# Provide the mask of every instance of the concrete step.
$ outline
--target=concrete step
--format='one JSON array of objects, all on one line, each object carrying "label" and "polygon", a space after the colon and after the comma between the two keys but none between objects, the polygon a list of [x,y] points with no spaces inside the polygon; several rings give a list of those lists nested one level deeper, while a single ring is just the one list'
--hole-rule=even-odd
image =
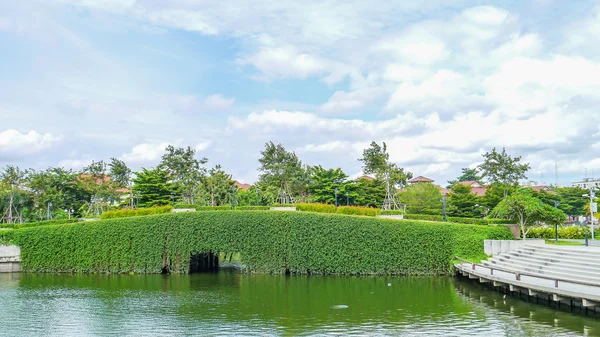
[{"label": "concrete step", "polygon": [[524,258],[531,259],[537,261],[541,264],[556,264],[570,266],[579,266],[582,268],[600,270],[600,261],[592,261],[588,259],[575,259],[570,257],[552,256],[545,254],[534,254],[527,252],[513,251],[498,255],[499,256],[515,257],[520,258]]},{"label": "concrete step", "polygon": [[562,255],[574,256],[592,259],[600,259],[600,249],[589,247],[577,246],[569,248],[559,246],[539,245],[527,245],[527,244],[520,247],[520,249],[524,250],[537,251],[542,253],[546,253]]},{"label": "concrete step", "polygon": [[560,262],[564,261],[568,262],[586,264],[591,265],[600,266],[600,259],[596,257],[597,258],[591,258],[587,256],[580,256],[568,254],[564,254],[545,251],[536,251],[525,249],[520,249],[509,253],[516,253],[525,256],[534,256],[540,259],[544,259],[547,261],[556,262]]},{"label": "concrete step", "polygon": [[575,266],[552,264],[542,264],[535,260],[529,259],[525,259],[517,257],[502,256],[498,256],[493,259],[508,264],[512,264],[516,265],[533,270],[538,270],[540,271],[564,273],[574,275],[593,278],[600,280],[600,269],[590,269],[584,268],[580,266]]},{"label": "concrete step", "polygon": [[508,264],[501,261],[491,259],[483,262],[484,265],[490,267],[498,267],[507,270],[541,276],[552,278],[556,278],[578,282],[582,282],[597,283],[600,287],[600,283],[598,279],[594,277],[590,277],[576,276],[571,273],[563,273],[543,271],[537,270],[535,269],[522,267],[514,264]]}]

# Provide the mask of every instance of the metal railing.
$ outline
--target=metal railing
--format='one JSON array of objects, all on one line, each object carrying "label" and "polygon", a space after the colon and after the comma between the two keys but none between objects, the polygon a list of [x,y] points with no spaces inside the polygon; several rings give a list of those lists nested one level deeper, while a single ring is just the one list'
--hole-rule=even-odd
[{"label": "metal railing", "polygon": [[558,288],[559,282],[563,282],[573,284],[588,286],[600,287],[600,283],[595,283],[579,281],[560,278],[550,277],[538,274],[516,271],[504,268],[487,266],[471,262],[456,256],[454,257],[463,263],[471,264],[472,268],[471,269],[475,271],[477,266],[486,269],[490,270],[492,277],[494,274],[494,270],[495,270],[516,275],[516,281],[521,281],[521,276],[533,277],[547,280],[551,280],[555,282],[555,288]]}]

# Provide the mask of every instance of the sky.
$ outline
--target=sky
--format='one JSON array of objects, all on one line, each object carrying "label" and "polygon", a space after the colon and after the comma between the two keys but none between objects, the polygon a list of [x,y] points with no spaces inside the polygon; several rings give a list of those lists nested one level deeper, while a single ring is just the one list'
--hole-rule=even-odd
[{"label": "sky", "polygon": [[387,143],[391,160],[416,175],[424,175],[441,184],[460,175],[461,168],[478,166],[486,150],[505,147],[507,152],[530,163],[529,179],[541,183],[567,185],[582,178],[600,175],[600,1],[531,0],[527,1],[421,0],[383,1],[199,0],[26,0],[0,2],[0,164],[43,169],[52,166],[80,169],[94,160],[124,159],[135,170],[157,166],[166,145],[191,146],[212,166],[219,164],[236,179],[249,184],[257,180],[260,152],[268,141],[280,143],[297,154],[304,164],[343,169],[351,178],[361,174],[361,163],[357,160],[371,141]]}]

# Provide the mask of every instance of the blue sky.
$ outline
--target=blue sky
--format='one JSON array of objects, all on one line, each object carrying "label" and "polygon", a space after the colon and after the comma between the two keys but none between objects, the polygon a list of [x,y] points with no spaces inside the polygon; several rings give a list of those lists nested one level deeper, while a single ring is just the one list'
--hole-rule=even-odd
[{"label": "blue sky", "polygon": [[253,183],[257,175],[259,153],[266,141],[281,142],[308,164],[343,168],[351,177],[362,173],[357,159],[370,141],[387,142],[393,160],[417,175],[427,175],[442,184],[460,174],[460,168],[479,164],[483,152],[499,146],[531,163],[530,179],[554,184],[554,166],[558,164],[560,185],[586,176],[600,176],[600,1],[563,2],[558,0],[496,1],[286,1],[104,0],[25,1],[0,3],[0,165],[14,164],[39,169],[52,165],[78,169],[94,160],[124,159],[135,169],[157,165],[166,144],[196,147],[200,156],[209,157],[209,165],[221,164],[239,180]]}]

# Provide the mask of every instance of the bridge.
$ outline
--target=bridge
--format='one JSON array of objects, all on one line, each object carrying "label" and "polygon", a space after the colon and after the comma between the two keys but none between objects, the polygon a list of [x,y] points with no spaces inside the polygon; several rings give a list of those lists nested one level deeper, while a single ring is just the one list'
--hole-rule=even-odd
[{"label": "bridge", "polygon": [[455,265],[455,269],[457,273],[481,283],[485,283],[498,290],[532,297],[538,300],[542,299],[557,305],[568,305],[596,311],[600,306],[600,248],[596,247],[570,246],[553,246],[542,243],[525,243],[515,249],[500,253],[481,263],[474,263],[457,258],[462,262]]}]

